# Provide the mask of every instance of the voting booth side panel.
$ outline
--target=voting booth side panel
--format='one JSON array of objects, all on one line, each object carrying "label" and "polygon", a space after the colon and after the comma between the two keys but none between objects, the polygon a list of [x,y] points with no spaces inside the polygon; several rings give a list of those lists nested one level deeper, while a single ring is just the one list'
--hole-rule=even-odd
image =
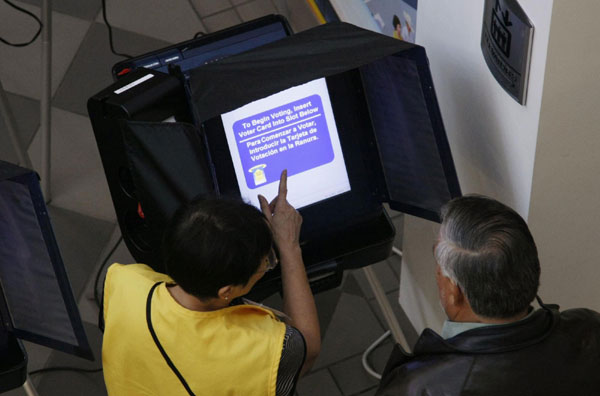
[{"label": "voting booth side panel", "polygon": [[439,110],[424,49],[419,46],[406,51],[381,59],[360,68],[365,86],[372,120],[385,178],[385,199],[393,209],[433,221],[439,222],[439,212],[441,207],[451,199],[461,195],[455,168]]},{"label": "voting booth side panel", "polygon": [[93,356],[86,337],[77,306],[55,237],[47,208],[41,190],[37,174],[33,171],[0,161],[0,234],[2,242],[0,246],[0,283],[2,287],[0,311],[2,318],[2,327],[15,337],[92,360]]},{"label": "voting booth side panel", "polygon": [[206,198],[216,196],[212,176],[207,165],[206,151],[198,129],[191,124],[166,122],[161,123],[125,120],[121,124],[128,164],[145,219],[151,229],[164,230],[172,216],[179,206],[196,198]]},{"label": "voting booth side panel", "polygon": [[[27,365],[28,359],[27,354],[21,341],[12,333],[13,327],[12,321],[7,298],[3,283],[2,277],[0,277],[0,392],[4,392],[19,387],[25,382],[27,375]],[[25,174],[27,170],[11,164],[0,161],[0,184],[7,180],[9,180],[15,176]],[[0,231],[0,239],[3,245],[7,243],[7,237],[3,234],[11,231],[7,227],[3,227]],[[0,252],[0,265],[6,265],[3,255]],[[0,195],[0,201],[4,200]]]},{"label": "voting booth side panel", "polygon": [[[12,334],[12,323],[6,296],[3,285],[2,279],[0,277],[0,392],[4,392],[19,387],[25,382],[27,374],[27,354],[21,341]],[[14,166],[9,167],[3,166],[0,162],[0,183],[7,178],[13,176],[18,167]],[[7,229],[1,229],[0,233],[9,232]],[[0,240],[4,240],[4,236],[0,236]],[[0,266],[2,261],[0,257]]]},{"label": "voting booth side panel", "polygon": [[100,155],[123,238],[131,254],[137,261],[145,263],[158,270],[162,269],[158,252],[161,236],[160,228],[152,228],[145,217],[144,209],[141,203],[142,198],[136,188],[124,144],[122,128],[122,121],[127,120],[152,121],[157,122],[181,120],[190,121],[188,108],[180,81],[176,78],[165,74],[144,69],[140,69],[131,72],[109,87],[88,99],[88,109]]}]

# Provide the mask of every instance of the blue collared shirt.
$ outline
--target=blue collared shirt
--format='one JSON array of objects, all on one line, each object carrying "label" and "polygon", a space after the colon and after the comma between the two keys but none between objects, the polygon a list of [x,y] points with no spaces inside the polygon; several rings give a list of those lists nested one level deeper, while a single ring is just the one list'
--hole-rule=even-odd
[{"label": "blue collared shirt", "polygon": [[[469,322],[457,322],[446,320],[443,325],[441,335],[444,339],[448,339],[453,337],[466,331],[471,330],[476,328],[492,326],[497,326],[498,324],[481,323]],[[524,320],[530,316],[535,312],[535,309],[531,309],[531,310],[527,316],[519,320],[520,321]]]}]

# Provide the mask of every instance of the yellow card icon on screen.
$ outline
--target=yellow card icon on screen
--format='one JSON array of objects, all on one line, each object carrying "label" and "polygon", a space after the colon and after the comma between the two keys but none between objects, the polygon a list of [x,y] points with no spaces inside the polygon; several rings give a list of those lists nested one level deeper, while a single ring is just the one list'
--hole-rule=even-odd
[{"label": "yellow card icon on screen", "polygon": [[263,184],[267,182],[266,177],[264,170],[265,167],[266,169],[266,164],[259,164],[249,169],[248,171],[253,174],[254,181],[255,185],[258,185]]}]

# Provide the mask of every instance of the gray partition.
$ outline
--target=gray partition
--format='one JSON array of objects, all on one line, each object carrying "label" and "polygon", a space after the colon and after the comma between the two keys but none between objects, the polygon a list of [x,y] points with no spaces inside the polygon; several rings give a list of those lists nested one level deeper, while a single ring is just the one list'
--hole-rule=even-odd
[{"label": "gray partition", "polygon": [[93,359],[83,328],[79,313],[54,235],[37,176],[35,172],[0,161],[0,284],[2,293],[0,295],[0,314],[2,318],[2,325],[19,338],[83,357]]}]

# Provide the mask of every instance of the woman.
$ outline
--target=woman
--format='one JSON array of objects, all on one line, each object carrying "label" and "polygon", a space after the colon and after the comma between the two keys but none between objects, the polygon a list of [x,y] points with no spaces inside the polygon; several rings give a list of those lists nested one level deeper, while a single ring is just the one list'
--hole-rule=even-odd
[{"label": "woman", "polygon": [[[125,265],[113,264],[109,269],[105,283],[103,359],[105,380],[109,395],[186,395],[291,395],[299,375],[309,370],[320,351],[320,334],[315,305],[307,280],[299,244],[299,236],[302,218],[287,201],[287,171],[281,174],[278,196],[269,204],[264,197],[259,196],[262,212],[242,202],[218,200],[197,200],[179,209],[165,232],[163,251],[167,274],[161,274],[142,264]],[[279,321],[271,311],[252,305],[236,303],[240,297],[249,292],[257,281],[277,264],[272,245],[277,247],[281,265],[286,323]]]}]

